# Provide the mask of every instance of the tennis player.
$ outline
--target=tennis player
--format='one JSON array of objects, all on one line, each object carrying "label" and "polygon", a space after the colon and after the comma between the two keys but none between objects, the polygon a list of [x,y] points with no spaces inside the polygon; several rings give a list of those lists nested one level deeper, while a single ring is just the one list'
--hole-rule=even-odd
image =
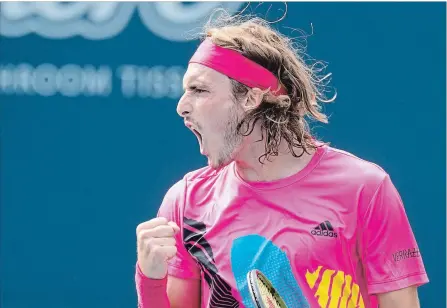
[{"label": "tennis player", "polygon": [[143,308],[254,307],[247,284],[247,273],[255,268],[267,277],[288,307],[344,307],[419,308],[417,287],[428,282],[421,255],[401,199],[389,175],[379,166],[317,140],[308,129],[307,120],[328,122],[319,105],[330,100],[323,95],[325,79],[304,62],[287,38],[269,27],[262,19],[229,20],[216,26],[207,25],[203,40],[191,59],[183,81],[185,92],[178,104],[177,111],[186,125],[197,137],[201,153],[208,158],[208,166],[187,174],[168,191],[162,203],[157,217],[137,225],[138,259],[136,269],[136,284],[139,306]]}]

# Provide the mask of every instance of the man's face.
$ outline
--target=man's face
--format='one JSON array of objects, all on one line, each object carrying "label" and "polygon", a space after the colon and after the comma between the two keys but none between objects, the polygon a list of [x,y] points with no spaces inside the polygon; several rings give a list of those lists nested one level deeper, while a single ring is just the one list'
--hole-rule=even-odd
[{"label": "man's face", "polygon": [[186,126],[192,130],[197,137],[199,142],[201,154],[207,156],[209,165],[213,168],[219,168],[231,162],[235,157],[242,144],[243,140],[242,136],[238,135],[236,130],[239,120],[244,114],[244,110],[233,100],[231,82],[228,77],[218,72],[199,64],[191,63],[188,68],[185,74],[183,84],[185,92],[178,104],[177,109],[178,114],[184,118]]}]

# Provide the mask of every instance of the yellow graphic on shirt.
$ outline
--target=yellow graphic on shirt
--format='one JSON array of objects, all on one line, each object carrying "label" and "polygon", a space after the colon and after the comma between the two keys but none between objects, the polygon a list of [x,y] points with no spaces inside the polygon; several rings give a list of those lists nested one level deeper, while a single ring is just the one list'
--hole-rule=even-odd
[{"label": "yellow graphic on shirt", "polygon": [[[318,301],[320,307],[329,308],[365,308],[364,302],[360,292],[359,286],[353,281],[351,276],[346,274],[342,271],[336,271],[328,269],[321,272],[322,266],[320,266],[313,272],[306,271],[306,279],[309,286],[315,293],[314,294]],[[317,281],[319,282],[317,286]]]}]

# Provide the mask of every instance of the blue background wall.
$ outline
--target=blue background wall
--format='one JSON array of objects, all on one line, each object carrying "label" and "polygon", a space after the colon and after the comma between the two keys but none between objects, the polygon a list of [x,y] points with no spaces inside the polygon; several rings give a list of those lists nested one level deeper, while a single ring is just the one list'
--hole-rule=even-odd
[{"label": "blue background wall", "polygon": [[[185,129],[175,110],[181,87],[180,78],[197,43],[182,40],[183,32],[199,25],[208,11],[207,4],[121,4],[95,7],[90,4],[69,4],[40,11],[27,4],[14,8],[3,3],[0,15],[0,60],[1,180],[1,284],[2,308],[134,307],[136,300],[133,281],[135,254],[135,227],[141,221],[153,217],[166,190],[186,172],[206,163],[198,152],[195,137]],[[308,52],[312,57],[327,61],[338,96],[336,103],[325,108],[331,116],[330,125],[314,128],[319,136],[336,146],[379,164],[389,172],[401,194],[421,249],[431,283],[420,290],[422,307],[445,307],[445,242],[445,148],[446,80],[445,3],[289,3],[287,16],[278,29],[289,35],[292,31],[285,26],[314,32],[308,39]],[[103,83],[91,92],[75,83],[93,71]],[[265,4],[254,11],[275,20],[285,7],[280,4]],[[60,21],[51,21],[55,15]]]}]

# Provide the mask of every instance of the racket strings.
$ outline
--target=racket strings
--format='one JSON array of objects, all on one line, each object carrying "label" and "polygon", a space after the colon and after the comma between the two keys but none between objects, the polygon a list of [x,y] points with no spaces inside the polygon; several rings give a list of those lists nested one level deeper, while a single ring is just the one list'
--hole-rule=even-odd
[{"label": "racket strings", "polygon": [[265,305],[269,308],[281,308],[283,307],[279,301],[278,296],[276,292],[273,288],[269,286],[269,284],[260,277],[258,275],[258,288],[260,292],[260,294]]}]

